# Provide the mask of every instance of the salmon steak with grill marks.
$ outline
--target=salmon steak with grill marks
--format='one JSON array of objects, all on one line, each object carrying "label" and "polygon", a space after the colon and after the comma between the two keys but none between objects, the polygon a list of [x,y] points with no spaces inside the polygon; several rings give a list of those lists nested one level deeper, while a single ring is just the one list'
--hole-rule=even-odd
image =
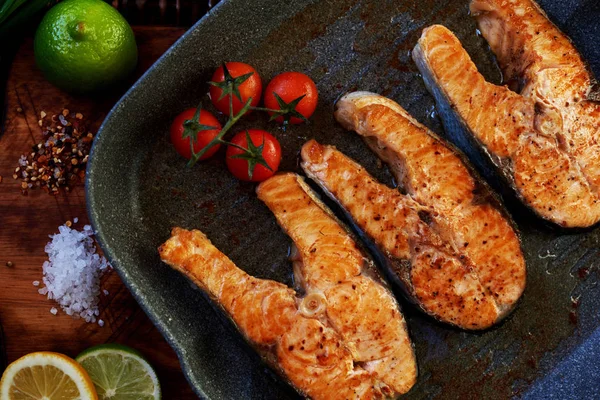
[{"label": "salmon steak with grill marks", "polygon": [[372,262],[361,249],[348,231],[320,201],[298,175],[289,173],[274,176],[257,187],[257,195],[272,211],[283,229],[294,241],[294,249],[291,254],[297,291],[277,282],[252,277],[239,268],[213,245],[202,232],[175,228],[170,239],[158,249],[162,260],[191,279],[231,318],[241,333],[271,367],[281,375],[303,396],[313,399],[373,399],[394,398],[408,391],[416,382],[417,370],[414,352],[400,308],[392,293],[380,278]]},{"label": "salmon steak with grill marks", "polygon": [[463,154],[417,121],[397,103],[383,96],[367,92],[353,92],[344,96],[337,102],[335,116],[342,126],[359,134],[370,148],[388,165],[402,192],[420,207],[422,216],[426,215],[432,230],[460,256],[469,260],[481,283],[498,308],[498,320],[513,309],[524,290],[526,282],[526,267],[517,230],[509,215],[492,191],[476,172]]},{"label": "salmon steak with grill marks", "polygon": [[427,87],[434,96],[446,130],[453,140],[481,169],[489,179],[499,176],[524,204],[544,219],[564,228],[585,228],[600,222],[600,103],[594,100],[593,79],[583,59],[569,39],[547,17],[533,0],[472,0],[470,7],[482,34],[495,54],[508,86],[500,86],[486,82],[455,35],[443,26],[435,25],[425,29],[413,52],[413,58],[422,74]]},{"label": "salmon steak with grill marks", "polygon": [[335,117],[347,129],[356,131],[390,168],[400,186],[399,190],[378,182],[359,165],[334,148],[311,141],[305,144],[301,153],[303,170],[318,184],[346,211],[357,227],[374,246],[406,294],[427,313],[442,321],[467,329],[485,329],[501,320],[515,307],[525,287],[526,269],[518,235],[508,214],[494,195],[459,152],[416,121],[396,103],[382,96],[367,92],[354,92],[344,96],[337,102]]}]

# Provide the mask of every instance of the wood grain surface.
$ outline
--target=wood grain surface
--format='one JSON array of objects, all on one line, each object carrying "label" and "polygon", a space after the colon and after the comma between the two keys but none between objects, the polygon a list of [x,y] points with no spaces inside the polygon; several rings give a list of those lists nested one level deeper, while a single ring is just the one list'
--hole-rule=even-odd
[{"label": "wood grain surface", "polygon": [[[196,398],[183,375],[176,355],[137,304],[114,270],[104,276],[102,286],[110,294],[101,296],[101,318],[106,322],[104,327],[74,319],[59,311],[56,317],[49,312],[55,303],[38,294],[31,282],[42,279],[42,264],[46,259],[44,248],[49,239],[48,235],[56,233],[58,226],[77,217],[80,222],[74,226],[79,228],[88,223],[83,184],[73,187],[72,192],[51,196],[41,190],[30,190],[27,196],[21,195],[20,182],[12,177],[20,155],[28,152],[34,144],[41,140],[41,129],[38,125],[40,112],[59,113],[63,108],[82,113],[95,132],[110,109],[127,88],[96,98],[70,96],[46,82],[35,65],[31,38],[25,38],[12,64],[7,85],[6,102],[6,122],[0,138],[0,261],[0,321],[4,328],[8,363],[27,353],[44,350],[61,352],[74,357],[82,350],[101,343],[115,342],[129,345],[144,353],[157,371],[163,390],[163,398],[181,400]],[[181,28],[149,27],[134,28],[139,50],[138,68],[130,83],[142,74],[185,30]],[[10,260],[12,267],[5,266]]]}]

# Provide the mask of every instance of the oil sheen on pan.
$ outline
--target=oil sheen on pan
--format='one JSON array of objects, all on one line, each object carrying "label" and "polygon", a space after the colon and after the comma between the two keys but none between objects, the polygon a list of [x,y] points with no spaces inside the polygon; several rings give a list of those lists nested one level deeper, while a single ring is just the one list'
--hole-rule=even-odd
[{"label": "oil sheen on pan", "polygon": [[[389,97],[436,134],[444,137],[441,121],[410,53],[424,28],[437,23],[453,31],[487,81],[500,85],[503,76],[485,39],[477,35],[477,22],[469,13],[469,0],[419,1],[323,1],[229,0],[219,5],[138,82],[107,118],[94,146],[87,183],[90,214],[104,250],[138,300],[178,352],[191,384],[203,399],[284,399],[296,396],[247,347],[234,327],[215,313],[207,299],[184,278],[161,262],[155,248],[167,239],[173,226],[202,230],[220,250],[252,277],[275,280],[293,288],[292,269],[287,257],[291,240],[279,227],[268,208],[256,197],[254,185],[242,184],[231,178],[217,159],[188,170],[168,142],[167,134],[171,119],[183,109],[195,106],[205,93],[214,68],[224,60],[240,60],[255,66],[265,81],[285,70],[304,71],[316,81],[321,99],[310,125],[295,127],[289,135],[275,132],[284,150],[281,170],[302,173],[298,157],[302,145],[310,139],[331,145],[366,168],[369,174],[391,188],[395,179],[357,135],[344,129],[333,117],[334,105],[342,94],[362,89]],[[525,394],[563,359],[568,357],[600,327],[600,298],[598,254],[600,232],[596,229],[566,234],[546,227],[510,200],[506,204],[521,233],[523,253],[527,266],[527,288],[515,310],[495,328],[474,334],[438,323],[404,301],[401,305],[419,365],[419,380],[405,397],[409,399],[479,398],[502,399]],[[597,76],[600,72],[600,37],[597,28],[600,12],[596,1],[539,1],[547,15],[574,43]],[[254,114],[240,126],[240,130],[268,122]],[[592,398],[598,394],[587,391],[574,396]],[[565,371],[573,380],[579,375]],[[335,204],[327,204],[335,211],[340,211]],[[230,38],[224,47],[223,37]]]}]

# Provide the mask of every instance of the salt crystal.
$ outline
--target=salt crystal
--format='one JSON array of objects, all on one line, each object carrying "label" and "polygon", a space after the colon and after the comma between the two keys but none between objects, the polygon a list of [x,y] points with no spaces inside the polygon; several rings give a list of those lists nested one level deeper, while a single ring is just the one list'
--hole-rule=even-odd
[{"label": "salt crystal", "polygon": [[105,326],[104,325],[104,321],[101,319],[98,320],[98,325],[101,327]]},{"label": "salt crystal", "polygon": [[109,291],[105,289],[104,291],[103,289],[103,293],[105,296],[109,295]]},{"label": "salt crystal", "polygon": [[73,223],[77,223],[79,221],[77,217],[76,216],[73,220]]},{"label": "salt crystal", "polygon": [[[81,232],[64,225],[59,227],[59,233],[49,236],[52,240],[47,244],[45,250],[50,258],[42,265],[44,288],[38,290],[39,293],[55,300],[66,314],[77,318],[81,318],[88,322],[95,322],[99,312],[98,308],[100,289],[100,277],[110,266],[105,258],[96,254],[96,248],[92,237],[93,233],[91,226],[86,225]],[[51,311],[54,315],[58,311],[54,308],[55,312]]]},{"label": "salt crystal", "polygon": [[37,287],[41,284],[40,283],[39,281],[33,281],[33,286]]},{"label": "salt crystal", "polygon": [[55,307],[52,307],[50,310],[50,312],[54,315],[56,315],[58,311]]}]

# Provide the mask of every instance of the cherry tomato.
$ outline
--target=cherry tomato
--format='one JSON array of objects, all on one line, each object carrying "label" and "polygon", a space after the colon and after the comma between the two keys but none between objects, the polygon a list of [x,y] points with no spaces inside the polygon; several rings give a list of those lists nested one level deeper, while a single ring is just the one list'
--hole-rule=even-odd
[{"label": "cherry tomato", "polygon": [[[191,159],[190,137],[183,137],[184,129],[183,123],[187,120],[192,120],[196,112],[196,108],[191,108],[184,111],[175,118],[170,128],[170,138],[176,150],[179,154],[187,159]],[[197,135],[197,139],[194,145],[194,152],[199,152],[213,139],[217,136],[221,129],[221,125],[217,119],[209,112],[202,109],[199,118],[199,123],[203,125],[215,127],[215,129],[200,131]],[[208,159],[218,151],[220,145],[214,145],[199,159],[202,160]]]},{"label": "cherry tomato", "polygon": [[[263,181],[273,175],[278,169],[281,159],[281,148],[277,139],[267,131],[254,129],[240,132],[235,135],[230,142],[246,150],[246,151],[234,146],[229,145],[226,152],[226,163],[229,170],[234,176],[240,180],[257,182]],[[271,170],[260,164],[260,161],[264,161],[271,169]],[[250,159],[238,158],[232,158],[240,155],[244,155]],[[247,135],[249,136],[252,145],[248,145]],[[257,150],[264,143],[262,151]]]},{"label": "cherry tomato", "polygon": [[[316,108],[318,100],[318,91],[316,86],[312,79],[303,73],[297,72],[285,72],[273,78],[266,87],[264,98],[265,107],[272,109],[282,109],[275,95],[276,93],[285,103],[290,104],[301,96],[306,95],[295,107],[295,111],[307,119],[313,114]],[[289,122],[293,124],[298,124],[304,121],[292,114],[288,114]],[[275,119],[282,124],[284,121],[284,116],[281,116]]]},{"label": "cherry tomato", "polygon": [[[239,62],[228,62],[225,65],[230,77],[233,78],[233,84],[240,94],[241,100],[234,93],[232,102],[234,114],[238,114],[250,97],[252,99],[251,106],[256,106],[260,102],[262,91],[262,82],[260,77],[256,70],[251,66],[247,64]],[[225,72],[222,65],[213,73],[212,82],[223,85],[217,86],[211,83],[209,91],[211,100],[214,106],[222,113],[229,115],[229,99],[231,95],[225,91],[225,96],[221,97],[226,87],[226,81]],[[241,76],[252,73],[253,74],[242,82]]]}]

